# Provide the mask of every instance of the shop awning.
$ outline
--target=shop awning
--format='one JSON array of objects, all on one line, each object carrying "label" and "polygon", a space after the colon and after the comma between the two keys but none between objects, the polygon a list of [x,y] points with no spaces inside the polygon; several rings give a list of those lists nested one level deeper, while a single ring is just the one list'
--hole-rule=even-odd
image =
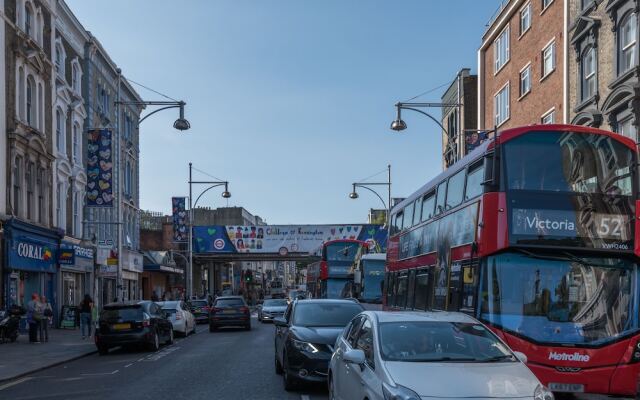
[{"label": "shop awning", "polygon": [[144,258],[143,259],[143,263],[144,271],[157,272],[162,272],[178,274],[184,274],[184,269],[177,267],[175,261],[172,260],[168,251],[147,251],[143,251]]}]

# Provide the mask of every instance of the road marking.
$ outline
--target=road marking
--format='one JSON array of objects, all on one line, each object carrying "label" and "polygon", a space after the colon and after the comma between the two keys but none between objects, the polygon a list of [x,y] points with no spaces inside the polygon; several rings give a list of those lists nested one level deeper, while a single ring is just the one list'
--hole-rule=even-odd
[{"label": "road marking", "polygon": [[301,400],[310,400],[310,397],[307,395],[303,395],[305,394],[301,395]]},{"label": "road marking", "polygon": [[157,361],[162,358],[177,350],[181,348],[180,346],[171,346],[159,352],[158,352],[151,356],[146,358],[144,361]]},{"label": "road marking", "polygon": [[119,370],[115,370],[111,372],[97,373],[92,373],[80,374],[83,376],[100,376],[109,375],[113,375],[119,372]]},{"label": "road marking", "polygon": [[73,381],[85,379],[82,377],[69,377],[71,378],[66,378],[59,380],[64,382],[67,381]]},{"label": "road marking", "polygon": [[28,377],[24,377],[26,378],[19,379],[15,381],[0,386],[0,391],[4,390],[8,388],[19,384],[30,380],[33,378]]},{"label": "road marking", "polygon": [[125,365],[124,368],[127,368],[133,365],[133,363],[132,363]]}]

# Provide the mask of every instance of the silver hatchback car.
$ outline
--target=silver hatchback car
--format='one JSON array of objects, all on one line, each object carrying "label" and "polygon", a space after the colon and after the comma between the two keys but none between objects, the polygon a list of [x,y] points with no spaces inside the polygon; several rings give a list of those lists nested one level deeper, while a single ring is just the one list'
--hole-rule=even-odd
[{"label": "silver hatchback car", "polygon": [[523,353],[513,352],[495,335],[477,320],[465,314],[444,312],[394,312],[366,311],[356,316],[337,339],[334,352],[330,361],[328,381],[331,400],[369,399],[373,400],[396,399],[410,400],[455,398],[500,399],[528,398],[538,400],[553,400],[553,394],[545,388],[524,363],[526,358]]}]

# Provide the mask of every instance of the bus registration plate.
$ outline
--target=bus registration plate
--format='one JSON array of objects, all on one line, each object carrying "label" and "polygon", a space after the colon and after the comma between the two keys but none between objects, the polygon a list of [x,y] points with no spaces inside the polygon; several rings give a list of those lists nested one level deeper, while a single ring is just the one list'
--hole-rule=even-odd
[{"label": "bus registration plate", "polygon": [[549,389],[554,392],[565,392],[580,393],[584,392],[584,385],[582,384],[560,383],[549,383]]}]

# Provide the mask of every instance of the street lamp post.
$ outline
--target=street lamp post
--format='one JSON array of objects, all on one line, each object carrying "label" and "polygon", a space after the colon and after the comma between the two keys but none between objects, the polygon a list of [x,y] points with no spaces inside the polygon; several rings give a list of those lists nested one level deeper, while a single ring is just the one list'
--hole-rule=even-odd
[{"label": "street lamp post", "polygon": [[[192,164],[190,161],[189,166],[189,220],[188,222],[189,226],[188,247],[189,261],[187,266],[188,268],[186,279],[187,287],[187,298],[190,299],[192,295],[193,287],[193,209],[197,204],[200,198],[211,189],[224,185],[224,190],[221,194],[223,198],[230,198],[231,194],[228,190],[229,181],[193,181],[192,176]],[[192,202],[193,198],[193,190],[192,186],[195,185],[210,185],[199,194],[195,202]]]},{"label": "street lamp post", "polygon": [[[382,203],[387,214],[387,225],[390,221],[391,199],[391,166],[389,165],[387,166],[388,178],[387,182],[355,182],[352,184],[353,188],[351,193],[349,195],[350,199],[355,199],[359,198],[359,194],[357,193],[356,188],[360,187],[369,191],[376,195]],[[387,186],[388,192],[388,201],[386,204],[381,195],[368,186]]]},{"label": "street lamp post", "polygon": [[187,104],[183,101],[121,101],[121,84],[122,78],[121,71],[118,67],[118,77],[117,94],[115,104],[116,110],[116,156],[115,165],[117,188],[117,200],[116,204],[117,224],[117,276],[116,281],[117,299],[122,299],[122,288],[123,286],[121,268],[122,270],[122,242],[123,236],[122,195],[121,168],[122,161],[121,158],[120,105],[128,105],[141,107],[152,106],[162,106],[143,117],[138,121],[137,128],[147,118],[156,113],[167,109],[176,108],[180,108],[179,118],[174,122],[173,127],[178,130],[183,131],[190,129],[190,122],[184,118],[184,106]]}]

